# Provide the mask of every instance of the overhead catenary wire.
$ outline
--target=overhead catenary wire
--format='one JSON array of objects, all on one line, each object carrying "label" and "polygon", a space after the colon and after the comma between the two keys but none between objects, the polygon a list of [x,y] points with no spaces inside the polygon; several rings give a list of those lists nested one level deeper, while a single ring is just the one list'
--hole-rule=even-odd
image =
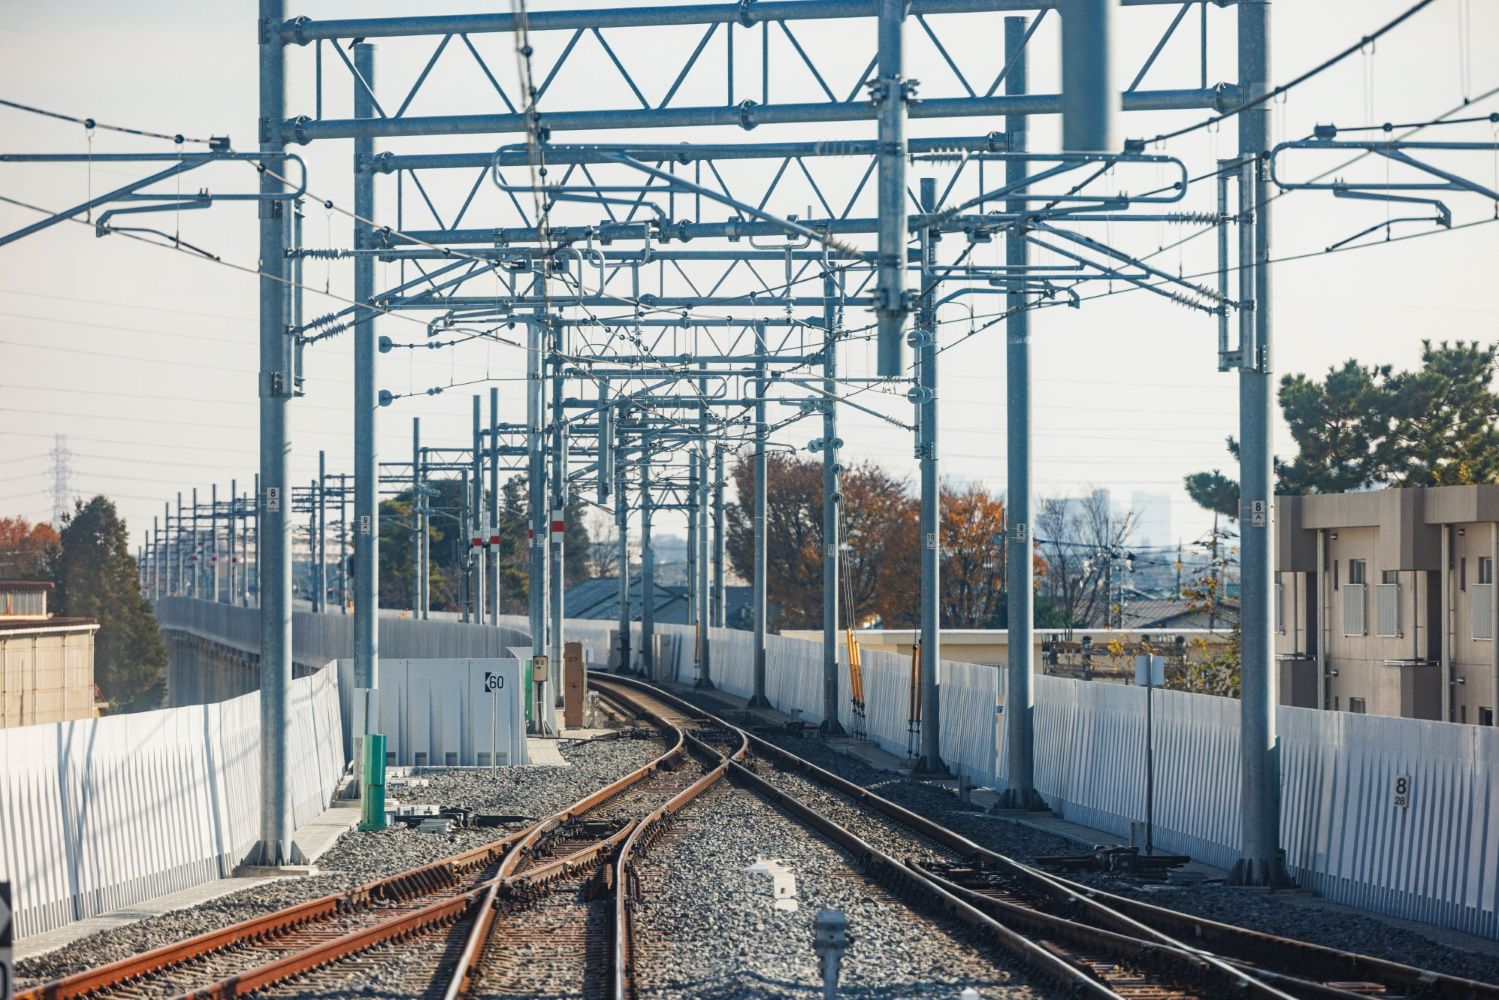
[{"label": "overhead catenary wire", "polygon": [[89,131],[98,130],[109,131],[146,138],[161,139],[179,145],[190,143],[228,148],[228,138],[214,138],[206,139],[186,136],[182,134],[169,134],[142,129],[99,122],[91,117],[80,117],[37,107],[12,100],[0,98],[0,105],[35,115],[69,122],[80,125]]},{"label": "overhead catenary wire", "polygon": [[1434,2],[1434,0],[1418,0],[1413,5],[1379,28],[1287,82],[1271,88],[1264,94],[1246,101],[1227,111],[1191,125],[1168,132],[1158,134],[1144,141],[1146,145],[1165,142],[1220,123],[1234,117],[1243,112],[1278,98],[1294,88],[1338,64],[1350,56],[1359,53]]}]

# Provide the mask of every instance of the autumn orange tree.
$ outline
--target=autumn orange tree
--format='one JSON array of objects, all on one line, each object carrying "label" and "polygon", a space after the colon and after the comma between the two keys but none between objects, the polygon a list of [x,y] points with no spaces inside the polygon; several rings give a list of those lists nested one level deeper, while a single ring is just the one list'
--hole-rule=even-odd
[{"label": "autumn orange tree", "polygon": [[[842,515],[843,575],[841,625],[911,628],[919,624],[919,501],[907,483],[870,462],[847,468],[839,481],[844,500]],[[767,457],[767,577],[772,628],[820,628],[822,623],[822,562],[825,549],[822,527],[822,470],[820,461],[777,451]],[[1003,500],[977,484],[959,488],[944,483],[941,496],[942,537],[941,618],[943,627],[991,627],[1002,623],[1005,600],[1004,561],[1000,541],[1005,515]],[[753,574],[753,463],[741,460],[732,473],[740,501],[729,506],[727,549],[735,571],[747,578]]]},{"label": "autumn orange tree", "polygon": [[941,621],[945,627],[978,628],[993,626],[1005,606],[1005,572],[1003,536],[1005,525],[1004,501],[976,484],[960,491],[945,484],[941,491],[940,513],[942,530],[941,591]]},{"label": "autumn orange tree", "polygon": [[[822,622],[822,554],[825,546],[822,527],[822,463],[778,451],[767,455],[767,577],[771,628],[818,628]],[[873,464],[865,463],[846,469],[839,483],[844,498],[842,525],[845,558],[844,623],[862,624],[878,618],[888,594],[881,588],[886,568],[907,561],[914,568],[914,540],[902,538],[905,515],[910,499],[905,484]],[[753,577],[753,462],[744,460],[736,464],[732,474],[739,501],[726,506],[726,547],[735,572],[746,578]]]},{"label": "autumn orange tree", "polygon": [[0,518],[0,579],[16,579],[37,580],[50,578],[50,564],[59,543],[58,533],[47,523],[32,524],[23,517]]}]

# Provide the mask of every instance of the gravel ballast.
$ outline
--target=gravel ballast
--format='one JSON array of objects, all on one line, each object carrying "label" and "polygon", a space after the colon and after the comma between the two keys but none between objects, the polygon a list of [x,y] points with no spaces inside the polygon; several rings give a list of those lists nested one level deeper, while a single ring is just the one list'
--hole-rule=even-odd
[{"label": "gravel ballast", "polygon": [[[1039,996],[985,952],[914,912],[856,874],[850,857],[746,791],[719,784],[680,814],[670,832],[637,863],[642,898],[635,911],[637,984],[640,996],[665,1000],[821,996],[821,980],[812,946],[812,924],[821,906],[845,911],[853,943],[843,961],[841,985],[847,995],[865,997],[957,997],[965,987],[986,998],[1027,998]],[[796,878],[796,912],[775,908],[771,876],[747,871],[759,860],[775,860]]]},{"label": "gravel ballast", "polygon": [[[316,863],[320,873],[312,877],[279,879],[162,915],[93,934],[51,952],[17,962],[18,987],[27,988],[264,914],[273,910],[337,892],[476,847],[505,836],[504,829],[469,829],[441,835],[400,828],[382,831],[347,831]],[[427,784],[390,788],[390,798],[406,803],[461,804],[481,811],[538,817],[548,815],[660,755],[664,746],[659,739],[609,738],[565,743],[559,748],[569,766],[534,766],[501,768],[496,771],[426,769],[414,774]]]},{"label": "gravel ballast", "polygon": [[[1215,883],[1186,886],[1151,885],[1107,876],[1070,874],[1071,878],[1123,895],[1223,922],[1483,982],[1499,982],[1499,957],[1451,946],[1423,933],[1411,922],[1393,922],[1304,893],[1233,887]],[[756,735],[938,823],[989,849],[1026,862],[1044,855],[1087,853],[1087,848],[1072,840],[1022,826],[1009,818],[995,816],[959,801],[950,789],[877,768],[815,736],[800,737],[770,728],[753,730]],[[725,702],[698,698],[683,690],[681,694],[717,714],[725,714]],[[778,783],[792,775],[778,775],[766,766],[761,772]]]}]

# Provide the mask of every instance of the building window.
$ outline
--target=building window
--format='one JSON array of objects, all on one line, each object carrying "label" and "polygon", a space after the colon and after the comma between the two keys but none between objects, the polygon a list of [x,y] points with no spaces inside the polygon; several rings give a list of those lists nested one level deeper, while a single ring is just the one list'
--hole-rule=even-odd
[{"label": "building window", "polygon": [[1340,711],[1340,697],[1335,695],[1333,699],[1333,711]]},{"label": "building window", "polygon": [[1286,631],[1284,608],[1284,583],[1277,579],[1275,586],[1274,626],[1277,633],[1284,635]]},{"label": "building window", "polygon": [[1459,558],[1459,591],[1464,593],[1467,589],[1466,566],[1466,557]]},{"label": "building window", "polygon": [[1366,714],[1366,700],[1363,698],[1350,698],[1349,707],[1349,712],[1355,714]]},{"label": "building window", "polygon": [[1340,578],[1339,573],[1339,567],[1338,560],[1334,559],[1332,566],[1332,578],[1333,590],[1336,591],[1339,589],[1339,582]]},{"label": "building window", "polygon": [[1467,721],[1466,705],[1459,705],[1459,722],[1465,724]]},{"label": "building window", "polygon": [[1486,556],[1478,559],[1478,582],[1469,589],[1469,607],[1472,635],[1474,639],[1490,640],[1494,639],[1494,612],[1493,603],[1492,560]]},{"label": "building window", "polygon": [[1365,560],[1350,560],[1348,566],[1348,579],[1343,591],[1343,632],[1345,636],[1361,636],[1367,634],[1366,618],[1365,579]]},{"label": "building window", "polygon": [[1482,726],[1494,726],[1494,713],[1492,708],[1480,706],[1478,710],[1478,724]]},{"label": "building window", "polygon": [[1398,571],[1385,570],[1381,575],[1381,583],[1376,586],[1376,599],[1375,603],[1376,617],[1376,635],[1383,637],[1398,637],[1402,635],[1401,626],[1400,586],[1398,580]]}]

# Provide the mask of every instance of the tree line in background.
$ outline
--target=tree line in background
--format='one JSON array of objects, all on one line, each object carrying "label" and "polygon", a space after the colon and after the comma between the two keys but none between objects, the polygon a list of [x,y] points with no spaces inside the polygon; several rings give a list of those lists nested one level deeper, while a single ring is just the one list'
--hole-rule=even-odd
[{"label": "tree line in background", "polygon": [[[840,479],[842,548],[841,626],[911,628],[919,626],[919,499],[907,482],[867,461],[845,469]],[[822,556],[827,547],[822,524],[823,485],[821,462],[777,451],[767,456],[766,542],[769,627],[779,630],[822,627]],[[940,502],[940,615],[942,628],[1003,628],[1007,625],[1005,500],[978,485],[942,484]],[[1042,501],[1035,525],[1031,574],[1036,588],[1036,625],[1045,629],[1084,625],[1108,598],[1105,576],[1089,563],[1088,553],[1124,544],[1132,527],[1130,519],[1113,516],[1104,493],[1080,499]],[[740,461],[732,473],[740,501],[727,506],[727,548],[733,570],[746,580],[753,575],[753,463]]]},{"label": "tree line in background", "polygon": [[[462,611],[468,600],[467,569],[472,540],[461,532],[460,512],[464,506],[462,480],[455,478],[428,480],[425,504],[433,510],[429,522],[429,591],[432,611]],[[528,548],[529,517],[527,492],[522,478],[513,478],[502,485],[499,503],[499,546],[488,549],[488,558],[499,558],[501,585],[501,614],[526,614],[529,587]],[[415,564],[412,490],[407,490],[380,504],[379,593],[382,608],[412,608]],[[564,578],[567,588],[590,578],[590,553],[593,547],[582,500],[573,496],[565,509]]]},{"label": "tree line in background", "polygon": [[[1283,376],[1277,397],[1296,449],[1294,460],[1275,460],[1276,493],[1300,495],[1398,487],[1427,487],[1495,482],[1499,477],[1499,395],[1493,388],[1499,345],[1423,340],[1419,369],[1395,372],[1390,365],[1366,366],[1353,359],[1331,367],[1321,381],[1301,373]],[[1187,475],[1184,486],[1193,500],[1206,509],[1237,519],[1239,484],[1216,469]],[[1235,459],[1240,454],[1237,439],[1229,437],[1226,446]]]},{"label": "tree line in background", "polygon": [[112,501],[101,495],[86,502],[77,500],[60,533],[47,524],[32,525],[23,518],[0,518],[0,579],[51,580],[57,585],[49,600],[49,610],[57,616],[94,618],[101,624],[95,638],[94,678],[100,694],[115,711],[136,711],[160,707],[164,698],[167,655],[151,606],[140,588],[136,561],[130,550],[127,530]]},{"label": "tree line in background", "polygon": [[[1499,477],[1499,397],[1492,387],[1499,363],[1499,344],[1423,340],[1419,368],[1396,372],[1392,365],[1364,365],[1353,358],[1330,368],[1321,380],[1299,373],[1283,376],[1277,398],[1297,453],[1292,460],[1275,459],[1275,493],[1295,496],[1391,488],[1419,488],[1496,482]],[[1230,638],[1196,668],[1209,681],[1199,689],[1236,696],[1240,673],[1239,624],[1236,609],[1218,603],[1217,578],[1198,581],[1188,592],[1193,602],[1223,610]],[[1216,469],[1185,476],[1187,494],[1200,506],[1232,520],[1239,518],[1239,483]],[[1226,448],[1237,459],[1239,441],[1229,436]]]}]

